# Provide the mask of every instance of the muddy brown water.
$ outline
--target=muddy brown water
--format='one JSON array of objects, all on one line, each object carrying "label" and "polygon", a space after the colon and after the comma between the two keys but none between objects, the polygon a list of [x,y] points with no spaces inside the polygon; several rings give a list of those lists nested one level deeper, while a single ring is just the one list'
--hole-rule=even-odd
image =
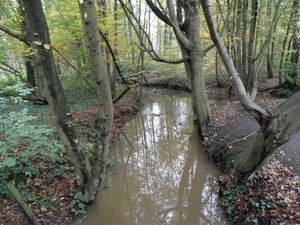
[{"label": "muddy brown water", "polygon": [[149,92],[145,97],[145,104],[139,115],[127,123],[111,151],[110,157],[114,162],[114,166],[108,169],[105,184],[107,188],[101,190],[93,204],[88,207],[85,218],[74,224],[93,225],[186,225],[196,225],[200,224],[227,225],[223,212],[218,203],[218,185],[216,179],[220,173],[215,166],[208,162],[202,151],[202,144],[193,125],[193,114],[191,110],[191,98],[181,92],[176,92],[158,93]]}]

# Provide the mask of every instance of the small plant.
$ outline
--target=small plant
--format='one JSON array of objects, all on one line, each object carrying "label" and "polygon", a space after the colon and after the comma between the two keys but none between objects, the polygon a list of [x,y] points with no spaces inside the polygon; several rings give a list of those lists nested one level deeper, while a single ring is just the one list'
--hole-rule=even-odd
[{"label": "small plant", "polygon": [[76,215],[81,215],[86,213],[86,205],[81,202],[80,200],[76,199],[75,199],[71,201],[67,207],[67,209],[70,209],[72,213],[73,212]]},{"label": "small plant", "polygon": [[112,159],[107,159],[107,161],[106,165],[112,167],[114,166],[114,160]]},{"label": "small plant", "polygon": [[4,88],[4,90],[13,93],[17,93],[17,96],[4,97],[0,97],[0,102],[1,106],[0,111],[0,188],[0,194],[4,194],[5,196],[9,196],[6,189],[2,184],[4,184],[10,180],[14,179],[17,184],[21,182],[26,183],[26,177],[32,177],[39,173],[39,168],[31,163],[33,159],[40,155],[44,158],[49,157],[54,162],[60,160],[58,153],[64,150],[63,146],[56,141],[50,141],[49,137],[51,136],[52,130],[45,126],[37,123],[36,117],[30,115],[28,108],[26,108],[26,101],[22,100],[22,96],[27,95],[32,90],[24,88],[24,84],[17,83],[16,85]]}]

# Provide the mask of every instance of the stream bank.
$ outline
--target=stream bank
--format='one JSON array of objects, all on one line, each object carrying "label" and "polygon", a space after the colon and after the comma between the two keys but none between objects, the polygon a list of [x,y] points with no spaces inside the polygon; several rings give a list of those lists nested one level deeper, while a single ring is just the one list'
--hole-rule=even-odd
[{"label": "stream bank", "polygon": [[[245,181],[243,185],[236,186],[233,182],[234,175],[232,170],[235,158],[240,151],[247,149],[253,138],[254,133],[259,127],[256,121],[249,114],[244,111],[239,102],[235,100],[224,101],[212,106],[214,121],[214,125],[217,129],[206,150],[211,160],[215,162],[220,169],[226,173],[220,177],[222,188],[222,204],[227,212],[229,217],[234,224],[260,224],[264,225],[273,224],[300,224],[300,193],[299,189],[300,179],[299,177],[300,173],[300,131],[292,139],[277,150],[270,159],[269,162],[260,173],[256,173],[250,181]],[[259,92],[255,101],[264,108],[271,108],[275,107],[282,102],[282,100],[273,98],[269,92]],[[232,95],[228,92],[229,88],[218,88],[213,84],[206,85],[209,97],[224,97]],[[266,79],[260,83],[260,89],[268,88],[276,85],[278,79]]]},{"label": "stream bank", "polygon": [[153,93],[151,87],[146,93],[144,104],[139,114],[125,125],[111,152],[110,157],[114,163],[113,167],[107,169],[106,188],[99,193],[94,203],[88,207],[87,213],[83,221],[76,223],[84,225],[94,224],[98,221],[102,221],[101,225],[107,225],[126,224],[130,225],[149,224],[159,224],[183,225],[187,224],[200,225],[214,224],[227,225],[226,220],[218,203],[218,177],[221,173],[207,158],[202,147],[202,143],[193,124],[193,113],[191,109],[191,99],[187,93],[163,89],[159,89],[159,93]]}]

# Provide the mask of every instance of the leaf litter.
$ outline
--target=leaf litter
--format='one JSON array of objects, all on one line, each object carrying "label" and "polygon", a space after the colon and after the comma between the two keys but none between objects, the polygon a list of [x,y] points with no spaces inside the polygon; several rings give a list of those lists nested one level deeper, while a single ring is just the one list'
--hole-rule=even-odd
[{"label": "leaf litter", "polygon": [[[59,157],[60,163],[53,164],[49,158],[45,158],[37,156],[28,159],[32,165],[39,168],[39,173],[30,176],[23,175],[24,182],[19,185],[14,183],[29,206],[42,224],[48,225],[60,225],[69,224],[76,219],[80,215],[76,213],[79,209],[72,210],[72,206],[73,196],[76,190],[76,182],[74,168],[68,164],[68,159],[62,153]],[[111,131],[110,142],[114,142],[124,124],[129,120],[134,117],[140,106],[128,98],[124,98],[114,105],[114,120]],[[5,197],[0,195],[0,224],[6,225],[23,224],[30,224],[29,220],[17,202],[14,198]],[[79,131],[79,135],[86,138],[86,141],[93,144],[94,135],[92,130],[94,120],[97,116],[98,109],[96,105],[91,105],[78,110],[73,110],[74,121]],[[54,125],[51,114],[41,114],[42,120],[47,121]],[[28,149],[28,145],[20,145],[18,148],[19,153]],[[15,182],[14,178],[12,181]]]}]

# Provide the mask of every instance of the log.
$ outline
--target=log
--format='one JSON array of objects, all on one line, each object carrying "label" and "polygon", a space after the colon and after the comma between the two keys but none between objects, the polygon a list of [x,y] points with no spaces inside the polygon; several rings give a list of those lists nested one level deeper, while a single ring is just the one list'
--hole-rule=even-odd
[{"label": "log", "polygon": [[34,225],[41,225],[41,224],[35,216],[31,209],[30,208],[24,200],[18,190],[17,190],[12,182],[8,182],[7,184],[6,182],[6,186],[10,192],[14,197],[23,209],[28,217]]}]

